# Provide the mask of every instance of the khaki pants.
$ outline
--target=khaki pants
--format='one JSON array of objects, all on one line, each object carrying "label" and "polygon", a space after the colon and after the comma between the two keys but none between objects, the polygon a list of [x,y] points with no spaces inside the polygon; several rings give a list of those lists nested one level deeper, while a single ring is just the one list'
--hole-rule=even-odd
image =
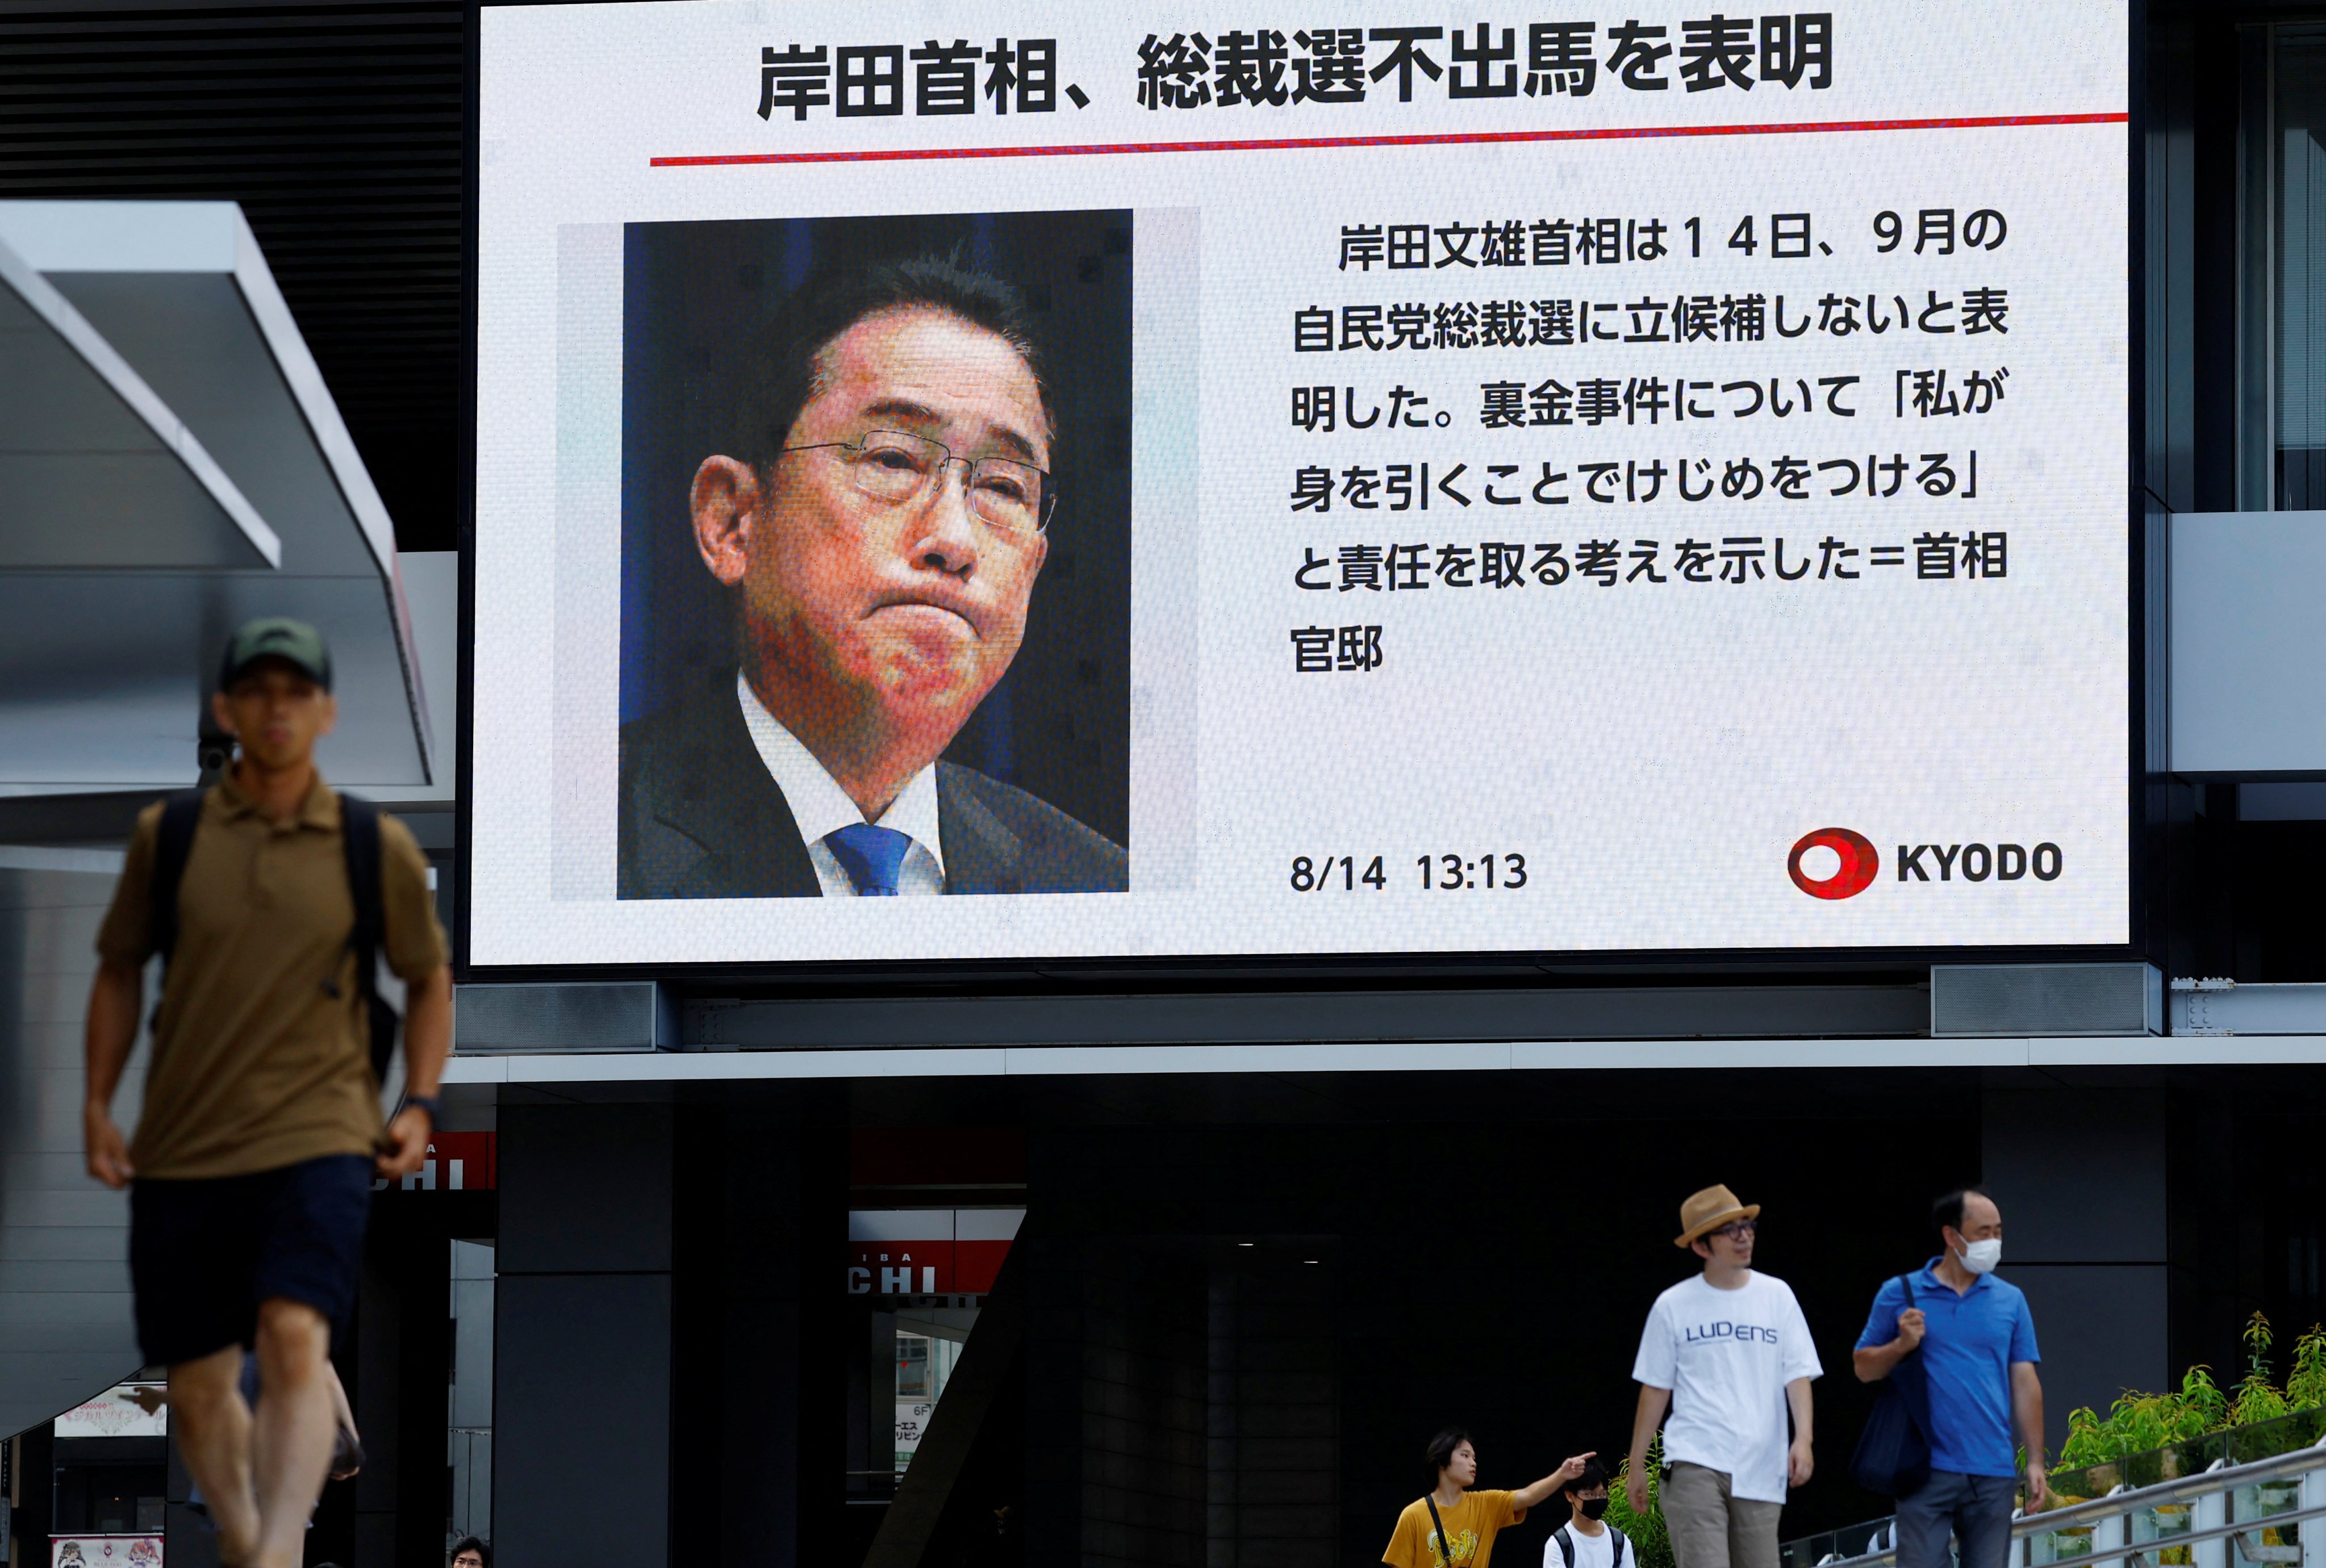
[{"label": "khaki pants", "polygon": [[1779,1503],[1732,1498],[1729,1474],[1684,1461],[1673,1462],[1659,1493],[1678,1568],[1779,1568]]}]

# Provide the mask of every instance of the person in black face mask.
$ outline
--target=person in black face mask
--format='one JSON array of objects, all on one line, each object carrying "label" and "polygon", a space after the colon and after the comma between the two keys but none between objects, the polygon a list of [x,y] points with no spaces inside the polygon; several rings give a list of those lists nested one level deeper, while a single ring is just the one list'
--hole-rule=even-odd
[{"label": "person in black face mask", "polygon": [[1595,1459],[1586,1461],[1580,1474],[1566,1481],[1561,1492],[1571,1511],[1570,1521],[1555,1531],[1546,1550],[1544,1568],[1638,1568],[1635,1551],[1620,1530],[1601,1521],[1608,1505],[1608,1478],[1603,1466]]}]

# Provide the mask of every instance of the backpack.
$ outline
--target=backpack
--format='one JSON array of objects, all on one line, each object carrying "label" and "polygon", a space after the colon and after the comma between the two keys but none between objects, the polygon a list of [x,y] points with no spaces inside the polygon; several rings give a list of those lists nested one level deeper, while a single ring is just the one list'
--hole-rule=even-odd
[{"label": "backpack", "polygon": [[[341,792],[343,849],[356,918],[346,945],[356,956],[357,983],[368,1012],[370,1063],[376,1082],[385,1082],[401,1020],[395,1008],[377,993],[377,965],[385,927],[380,812],[376,803]],[[150,886],[153,942],[164,965],[164,985],[179,928],[178,895],[208,791],[199,788],[169,795],[159,825]],[[321,982],[328,993],[337,996],[335,976]],[[158,1017],[161,1002],[157,997],[154,1016]]]},{"label": "backpack", "polygon": [[[1566,1568],[1573,1568],[1576,1561],[1576,1548],[1569,1525],[1561,1525],[1552,1536],[1563,1556]],[[1628,1542],[1619,1528],[1611,1524],[1605,1526],[1612,1538],[1612,1552],[1610,1568],[1624,1568],[1624,1558]],[[1636,1554],[1633,1554],[1633,1568],[1637,1568]]]}]

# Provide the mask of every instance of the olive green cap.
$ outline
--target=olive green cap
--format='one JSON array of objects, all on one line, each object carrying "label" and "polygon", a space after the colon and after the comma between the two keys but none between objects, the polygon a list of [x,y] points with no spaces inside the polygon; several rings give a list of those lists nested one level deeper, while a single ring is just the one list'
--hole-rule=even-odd
[{"label": "olive green cap", "polygon": [[245,622],[229,638],[220,667],[217,689],[227,691],[250,665],[263,659],[279,659],[297,669],[328,691],[332,684],[331,655],[321,633],[310,624],[285,617],[262,617]]}]

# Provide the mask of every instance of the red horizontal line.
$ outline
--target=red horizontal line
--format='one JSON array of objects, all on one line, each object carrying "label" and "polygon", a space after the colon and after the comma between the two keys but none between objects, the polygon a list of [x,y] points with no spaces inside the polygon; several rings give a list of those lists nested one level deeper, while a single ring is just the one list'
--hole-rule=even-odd
[{"label": "red horizontal line", "polygon": [[1220,140],[1194,142],[1037,145],[1007,147],[771,153],[656,157],[649,162],[656,168],[1438,145],[1969,128],[2128,123],[2128,113],[2097,113],[1717,125],[1362,135],[1307,138]]}]

